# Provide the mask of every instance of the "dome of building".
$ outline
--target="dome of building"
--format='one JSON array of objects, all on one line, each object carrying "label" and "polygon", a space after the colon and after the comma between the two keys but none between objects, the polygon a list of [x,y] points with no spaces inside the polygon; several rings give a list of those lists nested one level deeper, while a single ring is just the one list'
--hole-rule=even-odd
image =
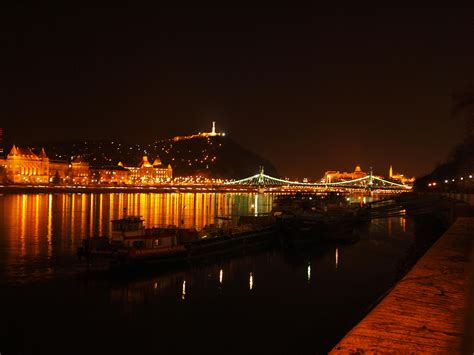
[{"label": "dome of building", "polygon": [[152,166],[148,160],[148,157],[147,156],[143,156],[142,161],[140,165],[141,168],[145,168],[152,167]]},{"label": "dome of building", "polygon": [[358,164],[355,168],[355,172],[361,172],[361,168]]},{"label": "dome of building", "polygon": [[159,157],[158,157],[154,160],[153,164],[154,168],[156,166],[160,166],[162,163]]}]

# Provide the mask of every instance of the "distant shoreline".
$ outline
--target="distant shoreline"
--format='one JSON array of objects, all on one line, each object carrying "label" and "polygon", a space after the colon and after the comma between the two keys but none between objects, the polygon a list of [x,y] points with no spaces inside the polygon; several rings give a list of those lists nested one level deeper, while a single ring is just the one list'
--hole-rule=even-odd
[{"label": "distant shoreline", "polygon": [[[196,186],[134,186],[105,186],[101,187],[93,186],[42,186],[0,185],[0,194],[28,194],[51,193],[155,193],[190,192],[230,192],[238,190],[242,190],[234,187],[218,186],[215,185],[211,186],[202,185]],[[246,191],[250,191],[252,189],[246,189]]]},{"label": "distant shoreline", "polygon": [[[218,185],[193,185],[189,186],[173,185],[149,186],[55,186],[20,185],[0,185],[0,195],[21,194],[42,194],[75,193],[79,194],[86,193],[107,193],[111,194],[116,193],[263,193],[279,193],[290,194],[298,192],[317,193],[325,193],[330,190],[306,189],[299,189],[271,187],[262,189],[254,186]],[[386,193],[391,194],[395,191],[379,191],[379,193]],[[336,191],[340,193],[350,193],[350,191]]]}]

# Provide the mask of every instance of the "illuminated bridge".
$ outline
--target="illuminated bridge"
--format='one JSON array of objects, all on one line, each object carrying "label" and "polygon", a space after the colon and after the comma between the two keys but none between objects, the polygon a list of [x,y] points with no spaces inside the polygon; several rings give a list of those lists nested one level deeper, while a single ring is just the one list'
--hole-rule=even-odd
[{"label": "illuminated bridge", "polygon": [[410,190],[411,186],[390,181],[381,178],[373,175],[371,170],[369,174],[363,177],[351,180],[334,182],[310,183],[286,180],[273,177],[265,174],[262,166],[258,174],[239,180],[228,182],[225,185],[235,185],[248,187],[265,188],[291,187],[298,188],[310,188],[328,190],[344,190],[348,189],[367,190],[388,190],[403,191]]}]

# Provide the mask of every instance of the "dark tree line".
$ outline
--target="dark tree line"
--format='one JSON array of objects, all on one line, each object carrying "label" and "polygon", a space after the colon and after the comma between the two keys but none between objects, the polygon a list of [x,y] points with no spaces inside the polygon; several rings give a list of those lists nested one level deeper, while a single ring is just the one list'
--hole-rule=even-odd
[{"label": "dark tree line", "polygon": [[[453,94],[452,99],[452,117],[462,122],[465,127],[465,134],[462,142],[455,146],[449,155],[448,160],[440,164],[429,174],[417,179],[415,183],[415,189],[420,190],[434,189],[427,184],[433,182],[437,182],[436,189],[440,189],[457,191],[472,189],[470,175],[474,174],[474,85],[471,83],[463,89]],[[463,180],[459,179],[463,176]],[[454,183],[451,179],[455,179]],[[444,182],[448,179],[448,183]]]}]

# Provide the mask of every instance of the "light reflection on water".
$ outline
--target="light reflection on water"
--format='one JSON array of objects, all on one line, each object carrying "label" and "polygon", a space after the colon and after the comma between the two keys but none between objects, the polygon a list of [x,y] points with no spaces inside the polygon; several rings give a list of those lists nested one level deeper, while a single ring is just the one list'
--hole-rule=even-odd
[{"label": "light reflection on water", "polygon": [[182,285],[182,290],[181,299],[184,300],[185,300],[186,296],[186,282],[184,279]]},{"label": "light reflection on water", "polygon": [[[363,283],[378,273],[395,272],[394,265],[405,249],[413,244],[413,224],[404,218],[394,217],[390,219],[378,219],[373,221],[362,235],[361,240],[353,245],[323,246],[309,248],[308,253],[301,251],[296,261],[289,255],[273,250],[266,251],[261,254],[236,257],[183,271],[177,271],[143,280],[122,281],[111,288],[112,303],[125,303],[142,304],[147,298],[147,294],[152,291],[169,299],[175,297],[181,301],[188,300],[190,293],[197,293],[196,298],[221,296],[241,293],[245,289],[255,292],[255,273],[259,272],[266,276],[261,287],[265,288],[272,282],[277,283],[279,288],[294,287],[298,288],[297,281],[303,276],[307,285],[311,284],[311,289],[326,287],[329,281],[343,279],[352,283],[354,278]],[[349,261],[341,264],[342,252]],[[224,272],[227,276],[226,288],[223,284]],[[316,268],[319,275],[313,274]],[[380,286],[376,284],[371,286],[376,288]],[[377,266],[374,270],[372,264]],[[245,275],[246,279],[241,278]]]},{"label": "light reflection on water", "polygon": [[[219,216],[232,217],[249,214],[268,213],[271,209],[275,194],[227,193],[147,193],[84,194],[70,194],[4,195],[0,197],[0,269],[3,273],[3,281],[26,281],[30,278],[40,279],[44,276],[53,276],[60,269],[63,273],[67,267],[76,263],[75,253],[83,238],[94,236],[106,236],[110,234],[111,220],[122,217],[125,210],[128,215],[139,215],[143,217],[146,227],[169,225],[179,225],[183,227],[201,229],[207,225],[225,223],[222,219],[215,219]],[[405,217],[392,218],[387,221],[376,220],[372,222],[371,229],[384,228],[389,237],[400,230],[404,233],[409,232]],[[339,267],[339,250],[336,248],[335,267]],[[351,200],[358,201],[360,196],[349,196]],[[222,285],[223,272],[218,277]]]},{"label": "light reflection on water", "polygon": [[[389,220],[377,219],[360,232],[361,238],[357,243],[345,245],[319,245],[308,249],[291,252],[274,249],[240,255],[182,268],[137,276],[133,274],[117,278],[93,278],[82,281],[78,279],[42,282],[40,287],[33,283],[3,289],[6,304],[21,304],[21,307],[5,309],[0,323],[19,319],[25,336],[18,341],[42,344],[42,350],[49,354],[78,353],[112,353],[117,354],[148,353],[159,348],[161,353],[246,353],[250,349],[255,353],[325,353],[363,314],[383,292],[389,288],[397,271],[396,264],[414,243],[414,221],[409,219],[394,217]],[[47,258],[48,249],[40,243],[47,240],[47,232],[51,230],[51,254],[55,257],[65,244],[70,243],[82,233],[92,233],[100,227],[96,225],[88,229],[77,227],[85,217],[86,222],[103,220],[102,229],[126,205],[130,212],[140,204],[139,212],[146,215],[149,204],[146,199],[144,204],[135,196],[119,196],[113,202],[106,196],[77,196],[73,203],[71,196],[45,196],[43,217],[29,227],[25,226],[25,251],[27,256],[35,250]],[[19,231],[18,220],[6,220],[1,224],[2,232],[8,228]],[[104,208],[101,216],[98,209],[83,211],[95,198]],[[253,195],[240,204],[249,210],[255,199]],[[39,204],[26,204],[25,212],[31,214],[32,207],[41,209],[41,198]],[[58,238],[63,229],[77,235]],[[0,240],[2,251],[5,243],[15,244],[3,236]],[[78,334],[85,333],[88,341],[78,341]],[[12,204],[12,208],[22,211],[24,206]],[[48,205],[62,207],[49,212]],[[232,196],[226,196],[226,200],[237,204]],[[2,208],[3,215],[13,213]],[[7,341],[12,342],[16,338],[8,336]],[[38,241],[33,237],[38,229]],[[65,310],[52,313],[53,309]],[[29,243],[39,244],[32,248]],[[76,209],[79,200],[81,208]],[[54,341],[49,341],[54,333]]]},{"label": "light reflection on water", "polygon": [[92,236],[109,236],[112,219],[120,218],[125,214],[142,216],[146,227],[172,225],[199,230],[208,225],[225,223],[216,217],[234,217],[240,215],[267,213],[271,210],[274,195],[241,193],[234,194],[218,193],[145,193],[85,194],[42,194],[0,195],[0,270],[4,270],[6,275],[14,278],[33,276],[38,279],[43,274],[51,274],[61,262],[70,263],[75,257],[75,252],[83,239]]}]

